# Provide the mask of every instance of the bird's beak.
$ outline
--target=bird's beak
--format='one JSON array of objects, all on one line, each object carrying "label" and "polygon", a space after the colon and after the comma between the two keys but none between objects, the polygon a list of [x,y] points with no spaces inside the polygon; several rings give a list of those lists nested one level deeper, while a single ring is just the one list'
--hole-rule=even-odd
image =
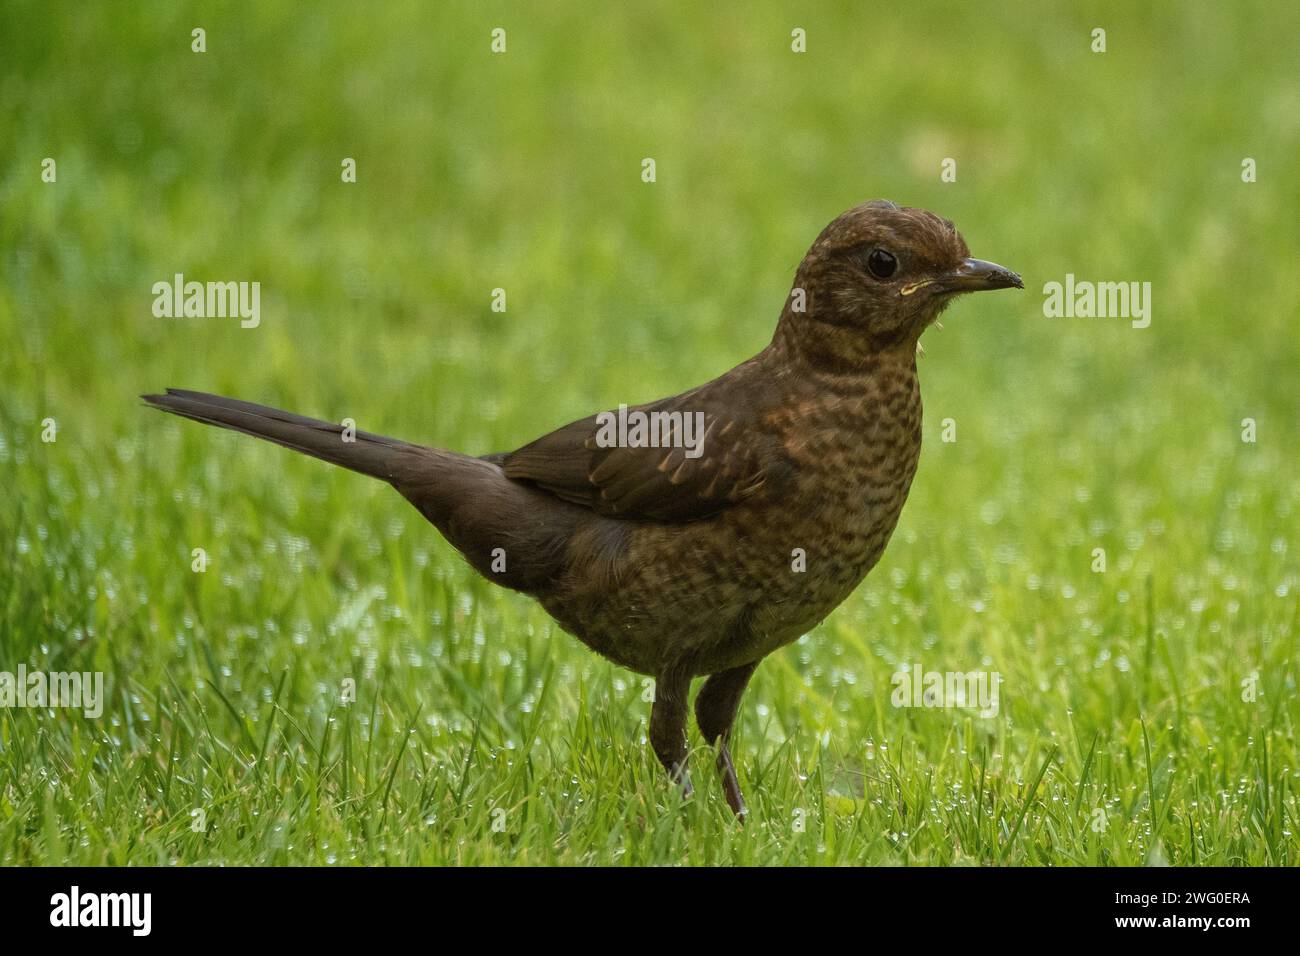
[{"label": "bird's beak", "polygon": [[958,292],[965,292],[1011,288],[1024,288],[1021,276],[995,263],[968,257],[953,271],[935,280],[945,291]]}]

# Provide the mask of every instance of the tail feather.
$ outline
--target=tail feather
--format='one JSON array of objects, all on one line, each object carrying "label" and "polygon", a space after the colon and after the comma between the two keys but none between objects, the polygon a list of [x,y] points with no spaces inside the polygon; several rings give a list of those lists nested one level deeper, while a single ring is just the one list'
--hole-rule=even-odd
[{"label": "tail feather", "polygon": [[[567,542],[593,513],[506,477],[495,456],[482,459],[360,431],[345,442],[343,426],[261,405],[199,392],[170,389],[165,393],[140,396],[146,403],[169,413],[251,435],[390,483],[430,521],[481,575],[502,586],[534,594],[551,586],[568,564]],[[622,538],[608,526],[601,547],[610,551],[620,549]],[[505,565],[498,560],[501,555],[509,555]]]},{"label": "tail feather", "polygon": [[411,462],[412,454],[419,456],[430,454],[430,449],[395,439],[362,431],[345,437],[343,426],[253,403],[195,391],[168,389],[166,394],[141,395],[142,399],[151,406],[182,417],[248,434],[361,473],[391,482],[399,480],[405,472],[401,464]]}]

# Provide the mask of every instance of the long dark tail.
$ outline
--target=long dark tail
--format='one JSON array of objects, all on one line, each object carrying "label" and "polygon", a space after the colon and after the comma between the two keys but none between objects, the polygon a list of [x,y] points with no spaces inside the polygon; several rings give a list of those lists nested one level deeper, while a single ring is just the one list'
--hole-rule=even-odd
[{"label": "long dark tail", "polygon": [[183,417],[245,433],[385,481],[394,482],[404,477],[413,454],[422,456],[430,454],[431,449],[387,437],[361,431],[346,434],[342,425],[302,416],[262,405],[195,391],[168,389],[166,394],[141,395],[143,400],[154,407]]},{"label": "long dark tail", "polygon": [[580,523],[591,518],[591,512],[506,477],[493,455],[483,459],[359,431],[346,442],[343,426],[248,402],[192,391],[168,389],[166,394],[141,396],[149,405],[183,417],[251,435],[393,484],[469,561],[474,568],[494,583],[531,593],[547,588],[567,564],[566,544]]}]

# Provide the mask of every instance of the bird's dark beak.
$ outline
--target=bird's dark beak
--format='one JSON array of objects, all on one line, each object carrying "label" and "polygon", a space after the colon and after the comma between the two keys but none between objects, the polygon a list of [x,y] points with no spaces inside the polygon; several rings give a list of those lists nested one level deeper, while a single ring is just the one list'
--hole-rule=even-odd
[{"label": "bird's dark beak", "polygon": [[947,291],[956,292],[965,292],[1011,288],[1024,288],[1021,276],[995,263],[968,257],[953,271],[941,277],[936,282]]}]

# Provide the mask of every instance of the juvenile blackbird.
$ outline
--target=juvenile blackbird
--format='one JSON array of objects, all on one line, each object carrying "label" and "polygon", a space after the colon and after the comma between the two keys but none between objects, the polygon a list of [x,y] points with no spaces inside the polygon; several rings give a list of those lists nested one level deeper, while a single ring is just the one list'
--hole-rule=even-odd
[{"label": "juvenile blackbird", "polygon": [[[669,413],[655,445],[633,429],[610,429],[604,415],[575,421],[512,452],[476,457],[409,443],[237,400],[180,389],[141,397],[161,410],[265,439],[393,484],[487,580],[532,596],[569,632],[606,658],[656,680],[648,735],[658,759],[688,793],[686,714],[690,681],[706,676],[694,707],[700,731],[718,750],[717,762],[729,807],[742,818],[746,809],[727,744],[742,692],[760,660],[813,628],[851,593],[881,556],[899,517],[917,466],[921,439],[921,407],[916,361],[918,338],[958,293],[1023,286],[1018,274],[973,257],[951,222],[929,212],[878,200],[847,210],[824,229],[801,261],[770,345],[712,382],[626,412]],[[689,422],[702,424],[702,441],[687,442]]]}]

